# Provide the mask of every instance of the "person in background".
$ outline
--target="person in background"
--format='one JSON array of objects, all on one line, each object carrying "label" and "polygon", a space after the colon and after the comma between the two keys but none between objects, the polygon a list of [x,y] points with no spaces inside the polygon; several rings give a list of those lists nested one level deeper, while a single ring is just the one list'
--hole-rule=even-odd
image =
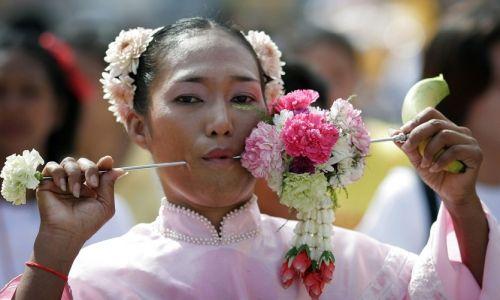
[{"label": "person in background", "polygon": [[[476,14],[479,7],[473,6],[460,15],[454,13],[452,18],[446,18],[441,28],[430,43],[425,53],[422,78],[443,74],[450,88],[450,94],[436,108],[457,124],[470,128],[482,148],[484,156],[476,187],[479,196],[495,217],[500,218],[500,155],[500,136],[497,131],[500,126],[500,53],[500,14],[498,8],[486,9],[487,5]],[[415,171],[409,168],[397,168],[391,171],[380,187],[370,207],[358,228],[362,232],[387,243],[392,244],[417,253],[421,251],[427,241],[429,228],[436,218],[438,209],[441,201],[433,191],[419,179]]]},{"label": "person in background", "polygon": [[[81,74],[74,64],[71,49],[54,35],[48,32],[42,32],[8,29],[1,33],[0,40],[0,157],[2,167],[7,155],[34,148],[39,151],[46,161],[59,160],[74,151],[74,142],[73,138],[78,123],[82,100],[88,88]],[[11,278],[23,270],[23,263],[33,250],[33,241],[37,234],[40,221],[34,193],[29,193],[28,204],[23,207],[14,207],[2,199],[0,203],[0,239],[2,243],[0,250],[0,285],[5,284]],[[134,224],[126,204],[121,200],[117,201],[117,216],[100,230],[87,244],[97,242],[123,234]]]},{"label": "person in background", "polygon": [[[73,28],[65,33],[71,45],[75,50],[75,56],[82,72],[86,75],[92,88],[81,108],[81,116],[76,137],[74,155],[86,157],[93,160],[97,160],[105,154],[112,156],[116,165],[138,165],[152,163],[149,153],[130,142],[127,135],[116,121],[114,116],[107,109],[107,105],[103,98],[102,84],[98,81],[105,67],[105,63],[103,59],[105,51],[105,45],[101,42],[106,34],[102,33],[86,24],[77,23],[78,29]],[[138,172],[131,173],[118,183],[116,191],[126,201],[132,212],[136,222],[149,222],[156,217],[160,204],[154,200],[163,197],[163,192],[153,170]],[[128,201],[139,197],[136,186],[142,186],[141,194],[143,201]]]},{"label": "person in background", "polygon": [[[296,55],[315,71],[326,79],[329,87],[328,100],[328,107],[338,98],[346,99],[356,94],[362,78],[359,61],[360,55],[347,38],[341,34],[317,29],[310,29],[302,33],[295,48]],[[361,219],[371,200],[378,186],[392,167],[401,165],[409,167],[409,160],[391,143],[371,144],[370,154],[366,161],[366,171],[360,180],[346,188],[346,193],[339,194],[339,207],[336,213],[336,225],[353,229]],[[388,123],[363,114],[364,119],[372,138],[387,137],[389,129],[400,127],[397,125]],[[369,100],[362,96],[352,98],[353,104],[360,109],[369,105]]]},{"label": "person in background", "polygon": [[[74,50],[77,65],[88,80],[89,87],[91,87],[82,102],[80,118],[77,131],[77,135],[75,143],[75,154],[88,157],[95,160],[102,156],[105,152],[115,158],[115,164],[122,164],[125,158],[129,145],[128,137],[124,134],[122,129],[117,125],[113,116],[107,113],[99,79],[105,67],[103,58],[105,51],[105,45],[101,44],[98,30],[82,27],[77,30],[67,33],[68,42]],[[106,127],[106,131],[101,129]]]}]

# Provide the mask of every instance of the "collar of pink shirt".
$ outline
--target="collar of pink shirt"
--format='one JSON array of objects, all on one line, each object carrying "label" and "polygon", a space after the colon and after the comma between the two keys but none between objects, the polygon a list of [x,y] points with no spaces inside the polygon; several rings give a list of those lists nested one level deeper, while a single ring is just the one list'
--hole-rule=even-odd
[{"label": "collar of pink shirt", "polygon": [[227,214],[222,220],[220,234],[208,219],[194,211],[171,203],[165,198],[162,199],[162,205],[160,209],[158,221],[158,229],[165,237],[194,244],[205,245],[216,245],[231,244],[254,237],[260,229],[260,211],[257,204],[257,198],[254,194],[251,199],[239,208]]}]

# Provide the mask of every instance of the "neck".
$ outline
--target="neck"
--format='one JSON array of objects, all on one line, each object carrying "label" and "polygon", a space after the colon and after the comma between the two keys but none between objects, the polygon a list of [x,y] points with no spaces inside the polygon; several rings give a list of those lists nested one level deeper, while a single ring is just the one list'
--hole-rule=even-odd
[{"label": "neck", "polygon": [[251,194],[248,198],[247,196],[244,200],[237,203],[226,206],[220,207],[209,207],[186,201],[180,199],[175,197],[167,197],[168,201],[179,206],[186,207],[198,213],[208,219],[215,228],[216,228],[219,233],[221,229],[221,224],[223,219],[229,212],[234,210],[240,207],[252,198]]},{"label": "neck", "polygon": [[483,150],[483,161],[480,168],[478,177],[478,181],[484,184],[491,185],[500,185],[500,172],[498,169],[500,165],[500,156],[496,153],[492,153],[496,151],[488,151],[485,147]]}]

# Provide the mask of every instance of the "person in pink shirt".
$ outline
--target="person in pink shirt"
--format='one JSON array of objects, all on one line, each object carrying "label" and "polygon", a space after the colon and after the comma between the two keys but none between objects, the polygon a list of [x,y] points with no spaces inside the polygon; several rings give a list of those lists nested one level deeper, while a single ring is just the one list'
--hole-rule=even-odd
[{"label": "person in pink shirt", "polygon": [[[416,145],[429,138],[436,151],[446,146],[445,152],[431,168],[418,168],[419,175],[440,195],[444,202],[426,248],[419,256],[379,242],[361,234],[336,227],[332,240],[335,257],[335,275],[329,285],[308,281],[307,286],[283,282],[279,270],[293,233],[294,222],[261,214],[253,194],[255,179],[233,156],[242,154],[246,138],[260,120],[255,111],[238,109],[235,104],[246,104],[265,109],[267,91],[277,79],[267,75],[273,51],[257,53],[241,32],[202,18],[192,18],[155,30],[140,28],[121,33],[108,51],[106,60],[111,63],[103,77],[104,87],[118,120],[124,124],[131,139],[150,152],[155,162],[187,161],[187,166],[159,169],[158,173],[165,193],[158,217],[153,223],[136,225],[125,235],[81,249],[84,242],[112,217],[114,209],[113,184],[125,172],[113,168],[112,157],[104,157],[96,163],[83,158],[66,158],[61,162],[48,162],[43,171],[44,175],[53,177],[53,181],[44,181],[37,192],[41,223],[29,265],[23,274],[10,282],[0,293],[0,299],[160,299],[317,299],[319,290],[323,299],[491,299],[500,293],[500,287],[497,283],[500,272],[500,230],[495,220],[491,218],[475,193],[475,184],[482,157],[480,148],[468,129],[456,126],[434,109],[428,109],[399,130],[410,135],[401,148],[417,167],[421,159]],[[447,163],[459,159],[468,166],[463,174],[451,174],[443,171]],[[101,175],[97,170],[110,170]],[[132,57],[132,64],[123,57]]]}]

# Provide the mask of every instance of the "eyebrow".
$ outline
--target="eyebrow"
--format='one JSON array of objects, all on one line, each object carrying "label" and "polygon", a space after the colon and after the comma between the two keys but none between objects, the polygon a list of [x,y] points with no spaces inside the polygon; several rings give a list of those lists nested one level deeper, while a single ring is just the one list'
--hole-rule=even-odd
[{"label": "eyebrow", "polygon": [[[177,82],[182,82],[197,83],[201,83],[207,80],[207,78],[206,77],[192,76],[184,76],[174,81]],[[246,82],[258,82],[258,80],[252,77],[241,75],[234,75],[230,76],[233,81]]]}]

